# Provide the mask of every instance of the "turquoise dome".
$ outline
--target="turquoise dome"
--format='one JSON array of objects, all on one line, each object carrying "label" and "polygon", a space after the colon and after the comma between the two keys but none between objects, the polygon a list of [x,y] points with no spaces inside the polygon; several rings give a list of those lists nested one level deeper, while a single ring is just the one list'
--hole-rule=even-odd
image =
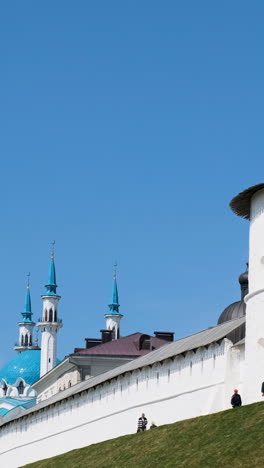
[{"label": "turquoise dome", "polygon": [[14,384],[19,377],[23,378],[27,384],[31,385],[37,381],[40,377],[40,350],[28,350],[19,354],[9,361],[0,371],[0,380],[4,378],[9,385]]}]

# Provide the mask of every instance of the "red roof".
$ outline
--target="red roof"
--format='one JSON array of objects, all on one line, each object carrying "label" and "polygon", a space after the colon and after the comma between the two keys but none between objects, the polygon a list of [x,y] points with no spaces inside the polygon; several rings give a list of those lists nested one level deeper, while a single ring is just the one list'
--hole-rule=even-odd
[{"label": "red roof", "polygon": [[[79,355],[122,356],[126,356],[135,357],[142,356],[157,348],[169,343],[167,340],[165,340],[137,332],[128,336],[120,338],[116,340],[97,345],[91,348],[75,348],[74,353],[75,355]],[[142,344],[146,338],[146,340],[150,339],[150,345],[149,349],[142,349]]]}]

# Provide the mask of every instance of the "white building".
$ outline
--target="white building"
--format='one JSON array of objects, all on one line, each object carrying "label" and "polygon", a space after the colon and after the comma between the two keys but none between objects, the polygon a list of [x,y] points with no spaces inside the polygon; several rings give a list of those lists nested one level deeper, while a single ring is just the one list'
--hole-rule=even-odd
[{"label": "white building", "polygon": [[[144,411],[150,421],[152,419],[159,425],[179,420],[211,413],[230,408],[230,397],[236,387],[241,391],[244,403],[259,401],[262,397],[260,391],[263,375],[264,353],[264,209],[264,184],[260,184],[243,192],[232,200],[231,207],[236,213],[250,219],[249,278],[249,293],[247,293],[247,273],[240,277],[242,300],[228,307],[221,315],[218,325],[180,340],[168,344],[124,365],[71,387],[27,410],[21,415],[13,416],[9,413],[0,427],[0,465],[11,468],[124,434],[136,432],[137,417]],[[246,304],[246,317],[245,312],[243,300]]]}]

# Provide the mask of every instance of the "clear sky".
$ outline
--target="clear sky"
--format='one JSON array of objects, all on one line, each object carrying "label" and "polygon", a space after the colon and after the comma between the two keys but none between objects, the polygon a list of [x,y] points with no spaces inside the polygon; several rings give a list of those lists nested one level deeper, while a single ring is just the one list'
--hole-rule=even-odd
[{"label": "clear sky", "polygon": [[117,260],[123,335],[139,331],[150,333],[155,330],[174,331],[176,339],[214,325],[223,309],[241,296],[236,277],[244,270],[248,255],[248,223],[232,214],[228,205],[232,197],[249,186],[263,181],[264,37],[264,1],[170,1],[140,0],[130,1],[48,0],[44,2],[14,1],[0,3],[0,166],[1,221],[0,225],[1,297],[0,365],[13,356],[12,348],[18,336],[17,322],[23,309],[27,272],[31,272],[32,303],[35,321],[41,314],[41,295],[47,280],[51,240],[56,239],[56,269],[61,299],[59,312],[65,326],[59,333],[59,358],[84,345],[84,337],[97,337],[104,326],[112,285],[113,263]]}]

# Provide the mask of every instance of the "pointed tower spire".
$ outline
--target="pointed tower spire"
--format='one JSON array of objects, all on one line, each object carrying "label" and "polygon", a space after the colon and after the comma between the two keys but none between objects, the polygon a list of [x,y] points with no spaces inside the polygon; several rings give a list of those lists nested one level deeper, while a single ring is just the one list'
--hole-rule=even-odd
[{"label": "pointed tower spire", "polygon": [[115,263],[114,266],[113,284],[112,289],[112,294],[110,302],[111,303],[107,306],[109,307],[109,311],[106,315],[105,313],[106,322],[106,326],[107,330],[112,330],[113,334],[113,339],[118,339],[120,336],[120,321],[123,316],[119,311],[119,306],[120,308],[118,297],[118,291],[117,284],[116,271],[117,263]]},{"label": "pointed tower spire", "polygon": [[36,349],[36,347],[33,343],[33,331],[35,324],[32,319],[31,301],[30,288],[30,280],[29,282],[30,273],[28,273],[27,278],[28,276],[26,288],[26,292],[24,306],[24,310],[21,314],[23,318],[18,324],[19,326],[19,342],[15,345],[14,349],[18,351],[19,353],[28,349]]},{"label": "pointed tower spire", "polygon": [[56,281],[56,274],[54,258],[54,251],[55,241],[53,241],[52,244],[51,259],[49,269],[48,280],[48,284],[44,286],[48,289],[47,290],[46,295],[55,296],[57,296],[56,290],[57,286]]},{"label": "pointed tower spire", "polygon": [[117,286],[116,271],[117,263],[115,263],[114,266],[113,284],[112,289],[112,294],[110,304],[109,303],[110,314],[119,314],[119,308],[120,306],[118,302],[118,291]]},{"label": "pointed tower spire", "polygon": [[28,273],[27,277],[28,277],[26,289],[26,294],[25,298],[24,311],[22,314],[23,318],[32,320],[31,319],[32,317],[31,304],[30,285],[30,279],[29,281],[30,275],[30,273]]}]

